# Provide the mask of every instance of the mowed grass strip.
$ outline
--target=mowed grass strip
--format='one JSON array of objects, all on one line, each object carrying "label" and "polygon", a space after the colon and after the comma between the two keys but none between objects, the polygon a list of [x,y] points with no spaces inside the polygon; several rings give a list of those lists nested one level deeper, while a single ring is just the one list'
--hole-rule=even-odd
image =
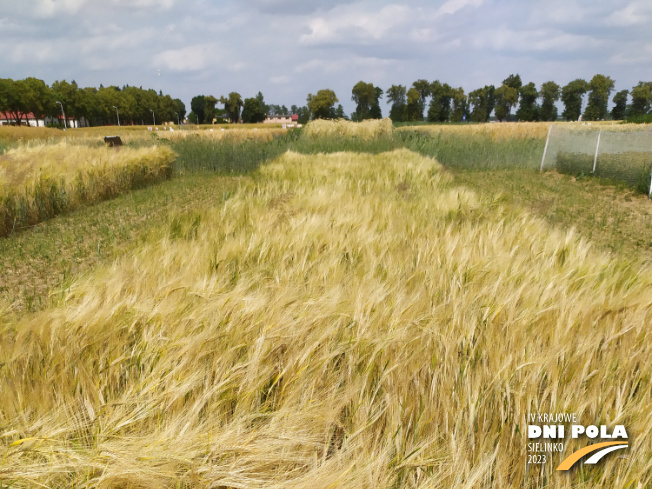
[{"label": "mowed grass strip", "polygon": [[4,239],[0,239],[0,302],[13,311],[30,311],[44,307],[64,297],[72,281],[102,263],[108,263],[140,246],[145,240],[168,232],[168,226],[179,214],[219,206],[232,195],[245,179],[221,176],[211,173],[194,173],[180,176],[143,189],[138,189],[92,206],[83,206],[75,212],[59,216]]},{"label": "mowed grass strip", "polygon": [[477,192],[488,205],[496,200],[521,208],[527,208],[532,214],[544,219],[557,228],[574,229],[597,249],[608,252],[620,259],[652,263],[652,204],[646,196],[624,186],[606,182],[590,177],[579,178],[552,172],[541,172],[529,170],[462,171],[451,169],[456,182]]},{"label": "mowed grass strip", "polygon": [[51,145],[46,144],[19,147],[8,151],[0,157],[0,237],[9,235],[24,228],[77,208],[83,204],[96,202],[112,198],[122,193],[170,178],[172,174],[172,165],[177,155],[167,146],[154,146],[147,148],[114,148],[71,145],[64,142]]},{"label": "mowed grass strip", "polygon": [[[21,317],[6,315],[0,323],[0,390],[14,394],[0,397],[0,449],[3,453],[2,478],[7,485],[65,487],[265,487],[474,488],[539,487],[554,480],[554,487],[624,487],[633,479],[643,488],[652,482],[646,453],[652,453],[650,408],[652,356],[648,325],[652,322],[651,273],[595,251],[576,234],[554,230],[542,220],[496,201],[487,206],[474,192],[458,187],[434,160],[401,150],[375,155],[344,153],[311,156],[288,153],[261,169],[254,181],[212,211],[179,213],[164,235],[148,239],[138,250],[72,284],[61,306]],[[615,423],[627,426],[632,457],[606,459],[579,479],[557,475],[555,460],[535,471],[526,471],[526,416],[532,412],[577,412],[585,424]],[[581,442],[569,442],[569,454]]]}]

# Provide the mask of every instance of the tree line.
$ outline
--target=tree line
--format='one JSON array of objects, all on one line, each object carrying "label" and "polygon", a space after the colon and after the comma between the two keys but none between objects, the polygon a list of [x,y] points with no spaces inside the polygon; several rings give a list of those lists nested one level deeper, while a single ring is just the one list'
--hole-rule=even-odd
[{"label": "tree line", "polygon": [[[544,82],[538,89],[534,82],[523,83],[519,74],[512,74],[503,80],[500,86],[488,85],[466,93],[462,87],[455,88],[438,80],[431,82],[424,79],[416,80],[409,89],[403,85],[393,85],[386,90],[363,81],[356,83],[352,89],[351,99],[357,105],[349,118],[355,121],[382,118],[381,99],[386,97],[386,103],[390,104],[389,117],[396,122],[428,121],[433,122],[488,122],[493,114],[496,120],[545,121],[554,121],[560,118],[569,121],[583,120],[592,121],[608,119],[620,120],[648,115],[652,108],[652,82],[640,82],[630,90],[621,90],[614,94],[615,81],[606,75],[596,74],[590,81],[576,79],[563,86],[553,81]],[[199,112],[205,116],[198,119],[208,122],[219,112],[212,103],[218,101],[224,103],[223,117],[229,121],[262,122],[266,116],[298,114],[300,124],[312,119],[348,118],[334,91],[330,89],[324,89],[308,94],[305,106],[292,105],[289,111],[285,106],[266,105],[261,91],[255,97],[242,100],[239,94],[232,92],[228,97],[210,98],[211,104],[209,112]],[[609,112],[608,104],[612,94],[613,109]],[[558,101],[563,105],[562,113],[558,113]],[[582,112],[585,99],[587,103]]]},{"label": "tree line", "polygon": [[[564,107],[560,118],[569,121],[577,121],[580,117],[587,121],[603,120],[610,117],[615,120],[644,116],[650,113],[652,106],[652,82],[640,82],[630,90],[620,90],[611,98],[615,106],[608,112],[608,102],[614,90],[615,82],[608,76],[597,74],[589,81],[577,79],[562,87],[553,81],[544,82],[538,89],[533,82],[523,84],[520,75],[513,74],[504,79],[500,86],[488,85],[466,93],[462,87],[455,88],[438,80],[431,82],[421,79],[415,81],[409,89],[403,85],[392,85],[386,92],[370,83],[359,82],[352,88],[352,99],[356,104],[356,110],[350,115],[353,120],[381,118],[380,100],[384,94],[390,107],[389,116],[394,122],[424,121],[435,122],[488,122],[493,112],[496,120],[545,121],[554,121],[559,118],[557,102],[561,101]],[[312,118],[335,118],[334,104],[338,101],[332,90],[320,90],[316,95],[308,95],[308,105]],[[585,95],[588,101],[583,112],[582,108]]]},{"label": "tree line", "polygon": [[118,116],[121,123],[126,125],[139,124],[147,125],[157,122],[184,120],[186,111],[185,104],[180,100],[151,89],[145,89],[126,85],[121,88],[116,86],[80,88],[75,81],[56,81],[50,86],[38,79],[31,77],[22,80],[0,79],[0,112],[8,114],[20,125],[31,113],[35,118],[50,117],[56,119],[62,118],[62,105],[66,118],[78,120],[83,124],[92,126],[118,124]]},{"label": "tree line", "polygon": [[[188,121],[198,123],[231,122],[257,123],[262,122],[268,117],[298,115],[298,124],[306,124],[310,119],[323,118],[346,118],[342,105],[334,106],[338,101],[333,91],[328,89],[319,91],[317,95],[309,94],[307,100],[308,104],[304,106],[293,105],[288,109],[285,105],[267,104],[260,90],[255,97],[243,99],[239,93],[233,91],[226,96],[216,97],[212,95],[197,95],[191,101],[191,111],[188,117]],[[216,107],[218,103],[223,104],[223,109]]]},{"label": "tree line", "polygon": [[[611,98],[616,83],[608,76],[597,74],[589,81],[577,79],[562,87],[553,81],[544,82],[539,88],[532,82],[524,84],[517,73],[505,78],[500,86],[488,85],[466,93],[462,87],[454,87],[439,81],[416,80],[409,88],[403,85],[392,85],[386,91],[363,80],[353,85],[351,99],[357,106],[349,118],[356,121],[382,118],[381,100],[384,96],[390,105],[389,116],[395,122],[427,121],[432,122],[487,122],[493,113],[496,120],[553,121],[560,118],[571,121],[581,118],[587,121],[644,117],[650,113],[652,106],[652,82],[640,82],[630,90],[620,90]],[[50,86],[38,79],[31,77],[22,80],[0,79],[0,111],[8,114],[20,124],[30,113],[37,117],[48,116],[56,119],[60,117],[62,104],[67,117],[82,121],[86,125],[116,125],[119,116],[121,124],[149,124],[155,121],[182,121],[186,115],[186,107],[182,101],[152,90],[128,86],[90,87],[80,88],[75,81],[56,81]],[[260,123],[268,116],[297,114],[299,124],[314,119],[348,118],[333,90],[324,89],[307,96],[305,105],[288,107],[266,103],[261,92],[253,97],[244,99],[236,91],[223,96],[199,95],[193,97],[188,121],[199,123],[228,122]],[[563,112],[558,114],[557,102],[563,103]],[[610,97],[614,107],[608,111]],[[588,102],[582,112],[585,96]]]}]

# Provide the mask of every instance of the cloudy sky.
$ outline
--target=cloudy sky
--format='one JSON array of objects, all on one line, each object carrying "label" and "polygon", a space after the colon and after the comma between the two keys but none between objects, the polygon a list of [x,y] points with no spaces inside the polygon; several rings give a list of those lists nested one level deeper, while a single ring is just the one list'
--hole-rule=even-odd
[{"label": "cloudy sky", "polygon": [[386,89],[393,84],[410,85],[415,79],[439,80],[469,91],[489,83],[497,85],[511,73],[519,73],[524,82],[553,80],[562,85],[576,78],[589,79],[598,72],[616,80],[616,90],[630,89],[640,80],[652,80],[652,0],[415,0],[329,0],[0,0],[0,77],[21,79],[32,75],[50,84],[56,80],[76,80],[80,86],[134,85],[160,90],[184,101],[189,109],[190,99],[197,94],[225,95],[234,90],[249,98],[261,90],[267,103],[304,105],[307,94],[323,88],[333,88],[348,114],[354,108],[350,98],[352,86],[361,79]]}]

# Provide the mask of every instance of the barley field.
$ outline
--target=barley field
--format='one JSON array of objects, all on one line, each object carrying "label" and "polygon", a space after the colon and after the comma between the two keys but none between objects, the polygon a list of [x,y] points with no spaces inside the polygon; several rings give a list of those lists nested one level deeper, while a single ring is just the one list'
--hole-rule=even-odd
[{"label": "barley field", "polygon": [[235,131],[241,133],[250,131],[254,129],[266,132],[271,130],[282,131],[282,124],[261,124],[229,124],[207,125],[186,124],[180,129],[178,125],[168,126],[159,125],[155,126],[104,126],[62,129],[53,128],[18,126],[0,126],[0,143],[7,144],[23,144],[34,141],[38,144],[45,142],[53,143],[63,140],[77,143],[81,142],[103,144],[103,136],[120,136],[124,143],[151,141],[159,136],[172,138],[181,137],[178,133],[200,134],[204,137],[210,137],[210,133]]},{"label": "barley field", "polygon": [[166,140],[175,141],[187,139],[198,139],[239,142],[253,140],[266,141],[270,141],[276,136],[286,133],[286,130],[281,128],[258,127],[250,128],[236,128],[226,129],[217,127],[206,130],[201,130],[191,129],[159,132],[157,136]]},{"label": "barley field", "polygon": [[421,132],[429,134],[448,134],[462,135],[470,137],[486,136],[496,140],[529,138],[538,139],[545,139],[551,125],[570,131],[595,131],[606,130],[616,132],[629,132],[638,131],[649,125],[643,124],[623,124],[612,121],[597,121],[589,123],[573,122],[514,122],[471,124],[441,124],[406,126],[400,127],[396,130],[403,132]]},{"label": "barley field", "polygon": [[[32,314],[16,314],[7,304],[0,306],[0,452],[0,483],[10,487],[197,487],[506,488],[649,487],[652,482],[651,342],[652,300],[650,269],[599,251],[575,231],[558,229],[520,208],[484,198],[460,185],[435,159],[404,149],[375,154],[344,152],[309,154],[287,152],[257,170],[229,199],[173,214],[159,232],[128,253],[74,280],[60,303]],[[610,458],[594,467],[559,476],[553,463],[540,467],[527,466],[525,425],[528,412],[578,412],[586,422],[624,424],[632,435],[627,458]]]},{"label": "barley field", "polygon": [[83,203],[90,203],[113,197],[123,192],[165,179],[170,177],[175,154],[166,146],[152,146],[139,149],[96,147],[64,141],[52,144],[31,142],[9,150],[0,156],[0,237],[6,236],[23,227],[32,225],[76,208]]},{"label": "barley field", "polygon": [[390,136],[393,132],[392,119],[386,118],[381,120],[368,120],[357,123],[342,119],[333,121],[320,119],[309,122],[306,126],[305,133],[307,138],[320,138],[349,137],[365,139],[372,139],[386,136]]}]

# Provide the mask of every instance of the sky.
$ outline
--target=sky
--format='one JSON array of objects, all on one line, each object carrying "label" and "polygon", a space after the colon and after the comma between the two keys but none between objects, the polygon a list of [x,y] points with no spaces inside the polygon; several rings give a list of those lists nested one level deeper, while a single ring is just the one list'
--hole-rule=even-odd
[{"label": "sky", "polygon": [[[631,88],[640,81],[652,80],[652,0],[404,0],[399,3],[391,0],[57,0],[0,0],[0,77],[18,79],[34,76],[50,84],[57,80],[75,81],[81,86],[135,85],[154,89],[182,100],[190,112],[190,101],[194,95],[226,95],[234,90],[247,99],[261,90],[267,103],[283,105],[305,105],[306,96],[326,87],[334,90],[347,114],[354,110],[350,89],[361,79],[385,90],[395,83],[410,86],[415,79],[438,80],[469,91],[490,84],[498,86],[509,74],[519,73],[524,83],[554,81],[562,86],[574,79],[604,74],[615,80],[615,91]],[[383,115],[387,115],[390,107],[382,100]]]}]

